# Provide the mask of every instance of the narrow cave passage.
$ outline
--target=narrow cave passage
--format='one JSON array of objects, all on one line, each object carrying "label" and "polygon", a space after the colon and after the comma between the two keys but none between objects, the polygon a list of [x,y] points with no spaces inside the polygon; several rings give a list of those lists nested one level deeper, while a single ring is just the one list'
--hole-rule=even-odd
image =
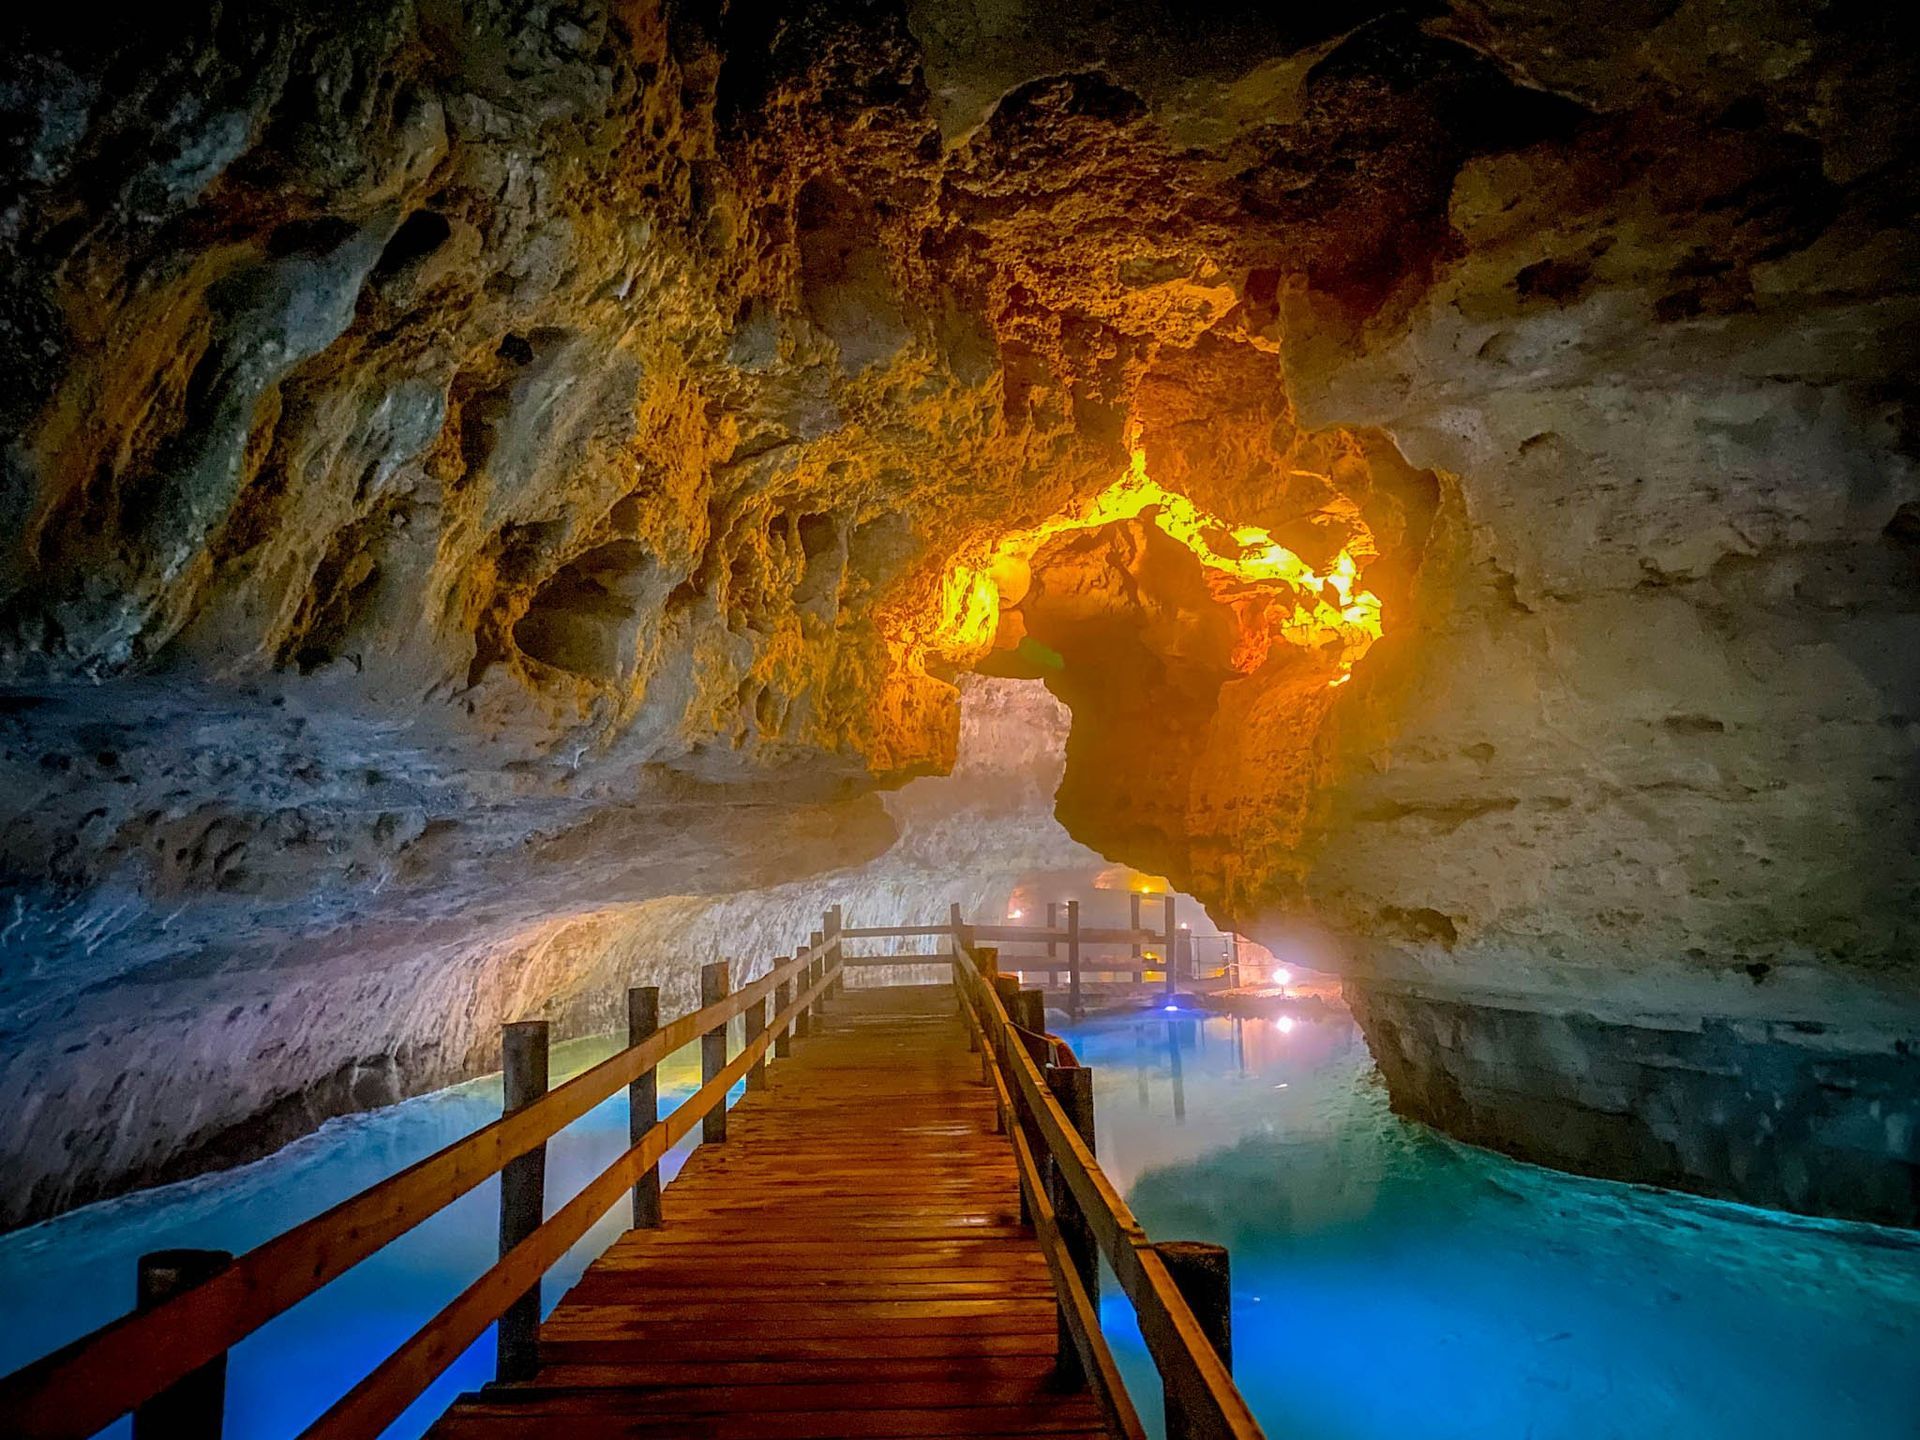
[{"label": "narrow cave passage", "polygon": [[[1502,0],[1176,6],[1161,0],[280,1],[131,16],[29,6],[0,43],[0,1184],[0,1435],[78,1435],[147,1405],[223,1395],[231,1434],[488,1436],[580,1421],[802,1440],[975,1433],[1307,1435],[1907,1436],[1920,1405],[1920,1042],[1920,187],[1920,57],[1885,6],[1674,0],[1619,11]],[[688,1259],[650,1186],[684,1163]],[[243,1254],[153,1260],[146,1308],[125,1314],[139,1257],[170,1247]]]}]

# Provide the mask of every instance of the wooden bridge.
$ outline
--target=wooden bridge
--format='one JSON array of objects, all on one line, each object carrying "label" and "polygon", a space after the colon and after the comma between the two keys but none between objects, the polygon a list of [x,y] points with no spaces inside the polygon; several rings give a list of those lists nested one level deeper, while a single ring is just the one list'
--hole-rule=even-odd
[{"label": "wooden bridge", "polygon": [[[1261,1433],[1231,1379],[1226,1255],[1217,1246],[1150,1241],[1095,1161],[1091,1072],[1045,1031],[1042,995],[998,973],[997,956],[955,912],[944,926],[844,929],[836,909],[806,947],[735,991],[725,964],[704,967],[701,1009],[660,1027],[657,989],[630,990],[628,1048],[549,1090],[544,1021],[506,1027],[506,1113],[489,1126],[236,1259],[207,1252],[166,1252],[145,1269],[137,1311],[0,1381],[0,1432],[21,1437],[87,1437],[131,1410],[137,1440],[219,1436],[227,1349],[496,1172],[501,1175],[500,1259],[306,1430],[305,1436],[376,1437],[491,1325],[497,1325],[497,1382],[456,1402],[430,1432],[441,1440],[609,1435],[818,1440],[977,1436],[1138,1437],[1146,1433],[1097,1323],[1100,1256],[1133,1306],[1161,1379],[1169,1437],[1257,1437]],[[631,1103],[631,1148],[550,1216],[544,1215],[544,1144],[554,1133],[624,1087]],[[540,1279],[601,1216],[630,1195],[633,1223],[541,1324]],[[657,1116],[656,1066],[695,1039],[702,1047],[702,1086],[664,1119]],[[949,965],[951,984],[845,987],[849,965]],[[945,953],[850,956],[847,940],[932,938]],[[663,1193],[658,1162],[698,1126],[703,1142]]]}]

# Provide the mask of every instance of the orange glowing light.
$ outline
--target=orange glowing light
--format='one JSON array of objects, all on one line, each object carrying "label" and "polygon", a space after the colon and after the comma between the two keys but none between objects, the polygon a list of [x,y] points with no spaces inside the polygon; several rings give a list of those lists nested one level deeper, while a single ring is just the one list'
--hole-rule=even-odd
[{"label": "orange glowing light", "polygon": [[1199,558],[1214,581],[1216,590],[1246,622],[1235,666],[1248,673],[1264,661],[1272,633],[1296,646],[1332,654],[1341,672],[1330,684],[1344,684],[1354,664],[1383,633],[1380,598],[1359,584],[1359,559],[1372,553],[1366,539],[1357,535],[1322,574],[1258,526],[1233,526],[1151,479],[1135,425],[1128,472],[1076,512],[1059,515],[956,560],[943,582],[932,647],[959,658],[976,658],[992,644],[1007,595],[1043,543],[1061,534],[1144,517]]},{"label": "orange glowing light", "polygon": [[1164,892],[1167,884],[1164,878],[1145,874],[1125,865],[1116,864],[1105,867],[1094,876],[1091,887],[1100,891],[1131,891],[1143,895],[1150,895]]}]

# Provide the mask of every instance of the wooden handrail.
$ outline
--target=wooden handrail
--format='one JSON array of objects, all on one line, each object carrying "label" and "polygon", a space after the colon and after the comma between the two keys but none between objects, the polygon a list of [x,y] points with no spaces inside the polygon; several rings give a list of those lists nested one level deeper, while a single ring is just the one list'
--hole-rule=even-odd
[{"label": "wooden handrail", "polygon": [[1017,1135],[1022,1115],[1032,1121],[1046,1151],[1075,1200],[1136,1313],[1144,1340],[1167,1389],[1176,1395],[1195,1433],[1225,1440],[1265,1440],[1263,1432],[1144,1231],[1054,1097],[995,991],[964,953],[955,967],[966,1002],[981,1009],[992,1055],[1011,1076],[1010,1094],[1018,1113],[1006,1128]]},{"label": "wooden handrail", "polygon": [[838,971],[830,966],[819,982],[802,993],[751,1043],[716,1076],[649,1129],[643,1137],[414,1334],[302,1434],[302,1440],[356,1440],[378,1436],[525,1291],[550,1268],[630,1189],[636,1178],[657,1163],[740,1081],[771,1044],[775,1033],[828,990]]},{"label": "wooden handrail", "polygon": [[1017,1122],[1004,1125],[1013,1147],[1020,1184],[1026,1196],[1030,1221],[1054,1282],[1082,1368],[1116,1436],[1123,1440],[1145,1440],[1146,1432],[1101,1329],[1097,1309],[1069,1257],[1052,1202],[1047,1195],[1035,1157]]},{"label": "wooden handrail", "polygon": [[[977,940],[1043,944],[1068,940],[1079,971],[1143,975],[1149,966],[1079,962],[1079,944],[1161,944],[1160,931],[966,925],[955,905],[945,925],[848,928],[834,907],[813,942],[740,990],[671,1023],[527,1104],[243,1255],[211,1277],[147,1310],[125,1316],[0,1379],[0,1415],[20,1440],[90,1435],[222,1356],[247,1336],[488,1179],[617,1092],[648,1076],[666,1057],[783,992],[797,992],[773,1023],[750,1035],[740,1056],[716,1072],[725,1051],[709,1059],[706,1080],[694,1096],[643,1132],[615,1162],[517,1244],[327,1412],[307,1433],[326,1440],[376,1435],[562,1256],[788,1032],[804,1034],[810,1008],[842,982],[847,966],[954,964],[967,1021],[980,1038],[1002,1124],[1015,1148],[1021,1179],[1080,1363],[1096,1386],[1119,1383],[1098,1328],[1090,1290],[1069,1254],[1041,1176],[1048,1161],[1127,1293],[1163,1380],[1208,1435],[1255,1440],[1261,1433],[1161,1260],[1061,1108],[993,986],[984,982],[971,954]],[[846,940],[883,937],[947,939],[951,950],[848,956]],[[1131,1437],[1139,1422],[1122,1389],[1116,1401],[1102,1399],[1118,1432]]]},{"label": "wooden handrail", "polygon": [[[1067,943],[1072,933],[1067,928],[1056,926],[976,925],[974,929],[977,941],[999,944],[1032,943]],[[1078,933],[1082,944],[1159,944],[1163,939],[1162,932],[1121,928],[1082,928]]]},{"label": "wooden handrail", "polygon": [[[973,925],[976,940],[997,943],[1066,943],[1070,937],[1069,930],[1059,927],[1006,925]],[[950,925],[850,927],[839,933],[842,940],[891,938],[948,937],[953,932]],[[1155,929],[1110,928],[1081,928],[1079,938],[1085,944],[1160,944],[1164,938],[1163,932]]]},{"label": "wooden handrail", "polygon": [[0,1379],[0,1412],[16,1440],[90,1436],[206,1363],[496,1173],[684,1046],[766,998],[779,983],[805,971],[816,955],[811,946],[719,1003],[683,1017],[549,1092],[539,1100],[475,1132],[244,1254],[217,1275],[151,1309],[122,1317]]}]

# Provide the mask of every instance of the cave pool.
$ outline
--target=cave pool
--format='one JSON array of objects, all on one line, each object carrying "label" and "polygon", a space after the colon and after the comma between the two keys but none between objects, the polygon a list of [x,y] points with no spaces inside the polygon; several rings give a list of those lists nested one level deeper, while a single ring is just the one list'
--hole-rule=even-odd
[{"label": "cave pool", "polygon": [[[1549,1172],[1455,1144],[1393,1116],[1358,1030],[1349,1019],[1243,1019],[1154,1011],[1089,1020],[1065,1031],[1095,1075],[1100,1158],[1153,1236],[1218,1240],[1232,1249],[1237,1380],[1275,1440],[1604,1440],[1768,1440],[1815,1436],[1886,1440],[1920,1433],[1920,1235],[1818,1221]],[[98,1204],[0,1239],[0,1368],[9,1369],[120,1313],[130,1301],[135,1256],[168,1245],[247,1248],[481,1125],[499,1112],[498,1075],[339,1121],[253,1165]],[[235,1348],[230,1366],[228,1432],[232,1440],[292,1436],[487,1264],[494,1244],[495,1186],[485,1185]],[[616,1096],[560,1136],[549,1149],[550,1210],[618,1154],[627,1130],[624,1100]],[[1158,1390],[1127,1305],[1107,1279],[1102,1316],[1143,1413],[1157,1429]],[[454,1395],[490,1378],[490,1333],[413,1406],[391,1434],[419,1436]],[[547,1279],[550,1305],[619,1229],[622,1205]],[[690,1048],[662,1067],[662,1109],[693,1091],[698,1061]],[[604,1039],[557,1048],[556,1080],[611,1052]]]}]

